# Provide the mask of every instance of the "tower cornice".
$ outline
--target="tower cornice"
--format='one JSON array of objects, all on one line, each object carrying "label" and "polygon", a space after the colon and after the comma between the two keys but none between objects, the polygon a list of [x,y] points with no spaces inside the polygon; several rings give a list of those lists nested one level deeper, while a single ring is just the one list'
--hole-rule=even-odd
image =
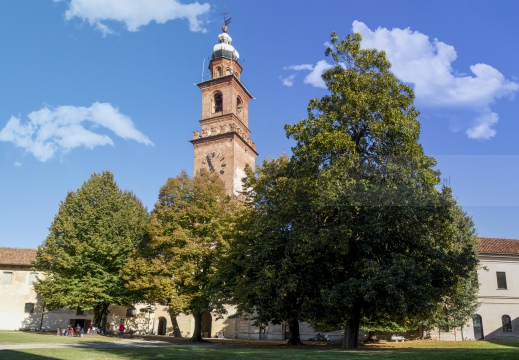
[{"label": "tower cornice", "polygon": [[232,122],[236,122],[238,126],[240,126],[250,132],[250,131],[247,126],[242,121],[242,120],[233,113],[227,113],[229,114],[225,114],[208,118],[204,118],[199,120],[200,125],[204,126],[205,125],[210,125],[219,123],[229,118]]},{"label": "tower cornice", "polygon": [[201,89],[212,84],[221,82],[222,83],[227,81],[225,80],[236,81],[251,99],[255,99],[252,95],[239,79],[239,78],[234,75],[235,74],[229,74],[231,75],[227,75],[207,80],[197,83],[195,84]]},{"label": "tower cornice", "polygon": [[237,138],[253,152],[255,156],[259,155],[256,150],[253,142],[246,139],[236,132],[230,130],[230,132],[213,135],[205,137],[200,137],[196,139],[189,140],[194,146],[198,144],[222,140],[227,138],[232,140],[235,136]]}]

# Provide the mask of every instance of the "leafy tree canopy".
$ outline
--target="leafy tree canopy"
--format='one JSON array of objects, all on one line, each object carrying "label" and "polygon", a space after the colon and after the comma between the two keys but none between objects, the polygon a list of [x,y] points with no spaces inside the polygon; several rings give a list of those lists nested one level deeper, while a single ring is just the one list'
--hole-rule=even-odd
[{"label": "leafy tree canopy", "polygon": [[301,171],[300,176],[312,180],[306,181],[319,196],[310,200],[310,205],[319,216],[318,235],[325,247],[316,253],[324,254],[320,263],[330,272],[322,287],[324,310],[316,318],[323,318],[330,323],[345,324],[345,347],[356,347],[361,318],[392,320],[402,323],[413,317],[427,317],[447,293],[459,282],[474,275],[477,264],[472,227],[457,227],[459,210],[449,188],[438,190],[439,172],[434,169],[435,159],[425,155],[419,141],[420,125],[416,118],[420,115],[413,105],[413,90],[398,80],[390,71],[390,64],[384,53],[373,49],[361,49],[361,35],[353,34],[342,40],[332,33],[331,47],[325,52],[338,64],[322,75],[331,94],[310,101],[308,118],[292,126],[286,126],[287,135],[296,140],[293,159]]},{"label": "leafy tree canopy", "polygon": [[299,322],[309,319],[308,311],[313,303],[319,301],[319,293],[318,286],[322,273],[314,261],[315,239],[310,227],[317,226],[315,215],[305,200],[309,197],[306,193],[305,179],[296,177],[289,157],[284,155],[277,159],[264,161],[256,170],[255,175],[250,171],[244,187],[249,189],[247,196],[252,206],[241,212],[236,228],[229,258],[226,264],[228,284],[231,285],[234,301],[240,314],[250,314],[259,323],[287,321],[290,331],[289,344],[296,345],[301,343],[299,336]]},{"label": "leafy tree canopy", "polygon": [[[342,39],[332,34],[331,46],[326,52],[337,64],[322,75],[331,94],[310,101],[307,118],[296,124],[285,127],[288,136],[296,141],[291,158],[281,175],[276,169],[288,160],[273,161],[260,170],[251,183],[259,216],[267,213],[261,226],[251,227],[251,255],[266,258],[261,250],[276,246],[283,255],[275,260],[278,265],[267,265],[263,274],[271,285],[278,281],[279,293],[267,293],[275,287],[268,285],[264,292],[272,295],[274,309],[280,309],[273,300],[281,303],[290,292],[306,281],[305,287],[310,296],[319,293],[319,307],[312,301],[297,309],[317,323],[345,327],[344,347],[356,347],[360,322],[363,317],[371,322],[392,322],[405,325],[410,319],[426,319],[451,295],[453,288],[474,276],[477,264],[473,228],[456,203],[449,188],[438,189],[440,172],[434,169],[436,162],[432,157],[426,156],[418,140],[420,135],[419,112],[413,107],[414,91],[390,73],[390,64],[383,51],[361,48],[361,35],[355,34]],[[261,285],[268,281],[255,277],[251,282]],[[290,271],[279,271],[287,263]],[[262,314],[261,305],[256,304],[258,314]],[[459,226],[461,220],[469,226]]]},{"label": "leafy tree canopy", "polygon": [[35,289],[42,297],[49,309],[80,307],[85,310],[94,310],[94,321],[99,324],[111,304],[128,304],[132,302],[132,294],[126,290],[124,283],[119,273],[136,248],[146,236],[148,219],[147,210],[133,193],[119,189],[111,172],[105,171],[99,175],[95,173],[75,192],[69,192],[65,200],[60,203],[59,210],[49,229],[49,234],[46,239],[38,248],[37,258],[33,264],[35,269],[45,272],[46,276],[35,284]]},{"label": "leafy tree canopy", "polygon": [[[455,283],[441,298],[436,304],[435,310],[430,316],[423,319],[422,323],[429,329],[433,327],[444,329],[461,328],[466,324],[467,320],[475,315],[479,304],[477,300],[477,293],[479,286],[477,273],[471,269],[466,269],[467,273],[457,277]],[[476,248],[474,240],[475,234],[473,221],[460,209],[456,208],[452,213],[455,223],[456,229],[457,247],[462,248],[471,249],[475,252]]]},{"label": "leafy tree canopy", "polygon": [[141,293],[143,298],[150,302],[159,302],[168,301],[173,316],[179,313],[192,314],[195,319],[195,329],[192,337],[192,341],[201,341],[201,318],[203,313],[208,312],[224,313],[222,287],[218,275],[219,266],[228,248],[228,239],[232,226],[231,215],[236,210],[238,205],[230,196],[226,195],[224,185],[219,175],[203,171],[191,179],[185,172],[174,178],[170,178],[160,191],[158,200],[152,213],[149,228],[150,238],[142,244],[135,257],[131,259],[123,272],[123,276],[128,282],[128,288]]}]

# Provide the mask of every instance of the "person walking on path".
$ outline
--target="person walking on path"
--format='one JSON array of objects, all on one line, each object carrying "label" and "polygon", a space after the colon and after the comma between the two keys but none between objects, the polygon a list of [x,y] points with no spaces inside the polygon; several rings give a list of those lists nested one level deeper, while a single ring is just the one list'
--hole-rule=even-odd
[{"label": "person walking on path", "polygon": [[119,327],[119,337],[123,337],[125,329],[125,327],[123,323],[121,323]]}]

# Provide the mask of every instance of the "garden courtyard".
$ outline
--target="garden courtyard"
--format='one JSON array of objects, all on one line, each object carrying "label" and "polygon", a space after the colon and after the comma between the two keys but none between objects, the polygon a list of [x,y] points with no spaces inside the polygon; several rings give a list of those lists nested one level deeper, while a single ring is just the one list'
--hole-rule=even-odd
[{"label": "garden courtyard", "polygon": [[0,360],[17,359],[31,360],[60,359],[93,359],[97,360],[110,359],[184,359],[192,360],[199,359],[306,359],[329,360],[337,359],[360,360],[370,359],[427,360],[437,359],[446,360],[468,359],[472,360],[513,359],[519,358],[519,341],[487,341],[441,342],[433,340],[426,340],[399,342],[381,342],[377,344],[363,345],[357,350],[342,351],[340,343],[328,342],[306,342],[304,346],[290,347],[279,341],[267,341],[211,339],[204,343],[192,343],[186,339],[154,336],[123,338],[99,336],[69,337],[55,336],[54,334],[16,331],[0,331]]}]

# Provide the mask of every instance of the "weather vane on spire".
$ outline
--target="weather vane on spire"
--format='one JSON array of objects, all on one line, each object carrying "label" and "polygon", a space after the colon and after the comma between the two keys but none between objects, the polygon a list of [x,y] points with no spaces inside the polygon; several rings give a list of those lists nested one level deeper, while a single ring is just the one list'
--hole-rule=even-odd
[{"label": "weather vane on spire", "polygon": [[228,13],[225,8],[224,11],[221,15],[223,15],[224,21],[224,25],[222,29],[225,32],[227,32],[227,24],[228,26],[231,22],[231,18],[228,18],[227,20],[227,15]]}]

